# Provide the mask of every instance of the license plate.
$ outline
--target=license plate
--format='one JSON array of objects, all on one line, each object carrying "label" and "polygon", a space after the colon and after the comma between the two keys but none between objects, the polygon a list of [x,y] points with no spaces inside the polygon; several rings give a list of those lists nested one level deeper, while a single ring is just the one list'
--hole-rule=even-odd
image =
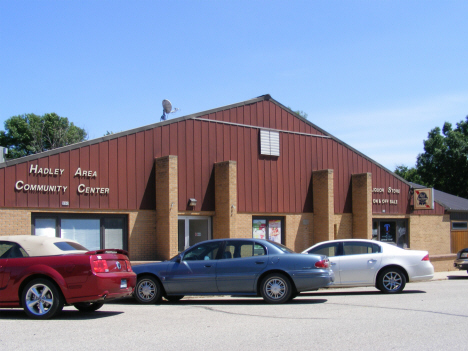
[{"label": "license plate", "polygon": [[127,279],[121,279],[120,289],[121,288],[127,288]]}]

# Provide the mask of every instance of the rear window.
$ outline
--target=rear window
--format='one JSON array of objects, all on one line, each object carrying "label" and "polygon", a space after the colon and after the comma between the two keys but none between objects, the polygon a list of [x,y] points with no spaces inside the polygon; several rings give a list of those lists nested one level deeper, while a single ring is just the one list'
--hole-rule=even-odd
[{"label": "rear window", "polygon": [[312,254],[325,255],[329,257],[333,257],[338,255],[338,251],[339,243],[329,243],[314,248],[308,251],[309,254]]},{"label": "rear window", "polygon": [[63,251],[74,251],[78,250],[85,251],[89,251],[88,249],[81,245],[77,243],[73,242],[58,242],[54,243],[54,245]]},{"label": "rear window", "polygon": [[294,251],[281,244],[279,244],[279,243],[268,240],[269,243],[272,244],[282,251],[288,253],[295,253]]}]

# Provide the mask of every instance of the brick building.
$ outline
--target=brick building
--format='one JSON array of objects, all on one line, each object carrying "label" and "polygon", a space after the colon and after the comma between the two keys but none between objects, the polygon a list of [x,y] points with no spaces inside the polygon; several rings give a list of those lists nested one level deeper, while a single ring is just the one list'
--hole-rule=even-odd
[{"label": "brick building", "polygon": [[299,252],[320,241],[338,238],[365,238],[392,242],[403,247],[428,250],[432,256],[441,256],[440,266],[448,267],[452,259],[450,210],[436,201],[432,210],[414,210],[414,186],[315,125],[299,116],[266,94],[251,100],[158,123],[18,159],[10,160],[0,164],[0,235],[24,234],[61,236],[77,240],[90,249],[116,247],[128,249],[132,260],[165,260],[194,243],[211,238],[232,237],[258,237],[278,241]]}]

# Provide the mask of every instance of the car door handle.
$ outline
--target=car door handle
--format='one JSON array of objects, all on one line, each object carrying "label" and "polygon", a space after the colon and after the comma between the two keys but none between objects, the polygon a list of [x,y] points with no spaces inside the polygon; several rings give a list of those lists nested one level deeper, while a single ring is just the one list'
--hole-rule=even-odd
[{"label": "car door handle", "polygon": [[374,259],[373,259],[371,259],[367,262],[372,263],[374,263],[378,261]]},{"label": "car door handle", "polygon": [[264,261],[256,261],[256,264],[263,264],[266,262]]},{"label": "car door handle", "polygon": [[335,265],[337,264],[334,262],[330,262],[330,264],[334,266]]},{"label": "car door handle", "polygon": [[211,268],[213,266],[211,265],[205,265],[206,268]]}]

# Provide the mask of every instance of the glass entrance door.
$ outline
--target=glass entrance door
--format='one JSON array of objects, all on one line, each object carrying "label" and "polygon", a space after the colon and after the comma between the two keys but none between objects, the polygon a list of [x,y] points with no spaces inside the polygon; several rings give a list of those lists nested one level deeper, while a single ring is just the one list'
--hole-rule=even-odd
[{"label": "glass entrance door", "polygon": [[178,248],[179,252],[180,252],[195,244],[200,242],[211,239],[212,235],[211,230],[211,217],[205,216],[179,216],[178,221]]}]

